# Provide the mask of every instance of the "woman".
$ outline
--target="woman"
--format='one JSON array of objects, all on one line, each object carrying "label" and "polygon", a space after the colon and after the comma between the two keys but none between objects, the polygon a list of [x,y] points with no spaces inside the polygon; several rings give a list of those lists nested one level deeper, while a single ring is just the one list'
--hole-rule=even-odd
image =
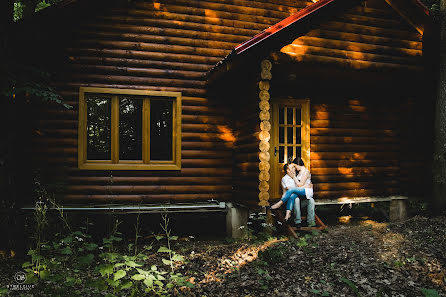
[{"label": "woman", "polygon": [[[296,225],[300,225],[301,221],[300,214],[300,205],[298,202],[294,208],[296,199],[307,199],[303,201],[308,202],[308,217],[307,221],[309,226],[314,225],[314,211],[313,188],[310,171],[305,167],[304,163],[300,157],[298,157],[292,161],[294,162],[284,168],[289,177],[284,176],[284,179],[293,179],[295,187],[284,187],[285,193],[281,200],[271,207],[273,209],[279,208],[282,204],[286,203],[286,211],[285,220],[288,220],[291,216],[292,209],[295,208],[296,215],[296,219],[295,221]],[[299,172],[296,177],[295,170]],[[284,185],[283,181],[281,185]]]}]

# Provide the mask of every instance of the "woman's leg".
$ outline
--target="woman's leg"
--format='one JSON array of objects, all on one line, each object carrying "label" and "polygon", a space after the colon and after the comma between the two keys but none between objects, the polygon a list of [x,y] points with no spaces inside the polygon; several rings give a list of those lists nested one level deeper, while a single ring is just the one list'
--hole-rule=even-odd
[{"label": "woman's leg", "polygon": [[[291,210],[296,208],[295,205],[295,201],[296,197],[306,197],[305,194],[305,189],[303,188],[294,188],[287,191],[282,199],[282,200],[287,201],[287,206],[286,211],[285,220],[288,220],[291,216]],[[298,206],[299,208],[299,213],[296,213],[296,217],[297,215],[300,221],[300,206]],[[299,202],[296,203],[299,204]]]}]

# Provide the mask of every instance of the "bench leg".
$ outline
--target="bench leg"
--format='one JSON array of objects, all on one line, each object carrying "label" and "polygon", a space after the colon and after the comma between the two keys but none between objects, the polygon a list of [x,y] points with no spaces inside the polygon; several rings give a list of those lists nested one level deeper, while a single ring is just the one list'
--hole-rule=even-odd
[{"label": "bench leg", "polygon": [[[243,228],[247,228],[248,216],[248,210],[244,208],[235,206],[231,203],[227,203],[228,210],[226,217],[226,232],[228,237],[237,238],[243,238],[246,234],[246,230]],[[240,227],[245,226],[242,228]]]},{"label": "bench leg", "polygon": [[408,216],[407,209],[407,200],[392,200],[390,203],[390,210],[389,217],[391,222],[395,222],[402,221],[406,220]]}]

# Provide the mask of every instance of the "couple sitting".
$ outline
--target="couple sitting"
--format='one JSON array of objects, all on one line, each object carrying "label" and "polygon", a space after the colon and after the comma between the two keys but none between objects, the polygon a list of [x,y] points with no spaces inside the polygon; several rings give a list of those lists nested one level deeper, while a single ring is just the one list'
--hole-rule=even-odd
[{"label": "couple sitting", "polygon": [[285,176],[281,179],[281,184],[283,188],[283,195],[280,201],[273,205],[271,209],[278,209],[282,204],[286,204],[286,213],[285,220],[289,220],[293,208],[295,212],[295,226],[299,228],[302,226],[301,219],[301,212],[300,210],[301,202],[303,207],[307,204],[307,223],[310,227],[315,226],[315,206],[313,196],[313,185],[311,181],[311,172],[306,168],[302,159],[298,157],[299,158],[294,159],[292,163],[284,165]]}]

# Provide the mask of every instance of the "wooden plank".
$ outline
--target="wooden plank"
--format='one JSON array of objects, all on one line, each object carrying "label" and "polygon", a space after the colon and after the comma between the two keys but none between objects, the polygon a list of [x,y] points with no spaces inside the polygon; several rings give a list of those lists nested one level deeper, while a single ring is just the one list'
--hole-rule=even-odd
[{"label": "wooden plank", "polygon": [[315,205],[331,205],[346,204],[367,203],[384,202],[388,202],[394,200],[408,200],[408,196],[388,196],[386,197],[346,197],[335,199],[315,199]]}]

